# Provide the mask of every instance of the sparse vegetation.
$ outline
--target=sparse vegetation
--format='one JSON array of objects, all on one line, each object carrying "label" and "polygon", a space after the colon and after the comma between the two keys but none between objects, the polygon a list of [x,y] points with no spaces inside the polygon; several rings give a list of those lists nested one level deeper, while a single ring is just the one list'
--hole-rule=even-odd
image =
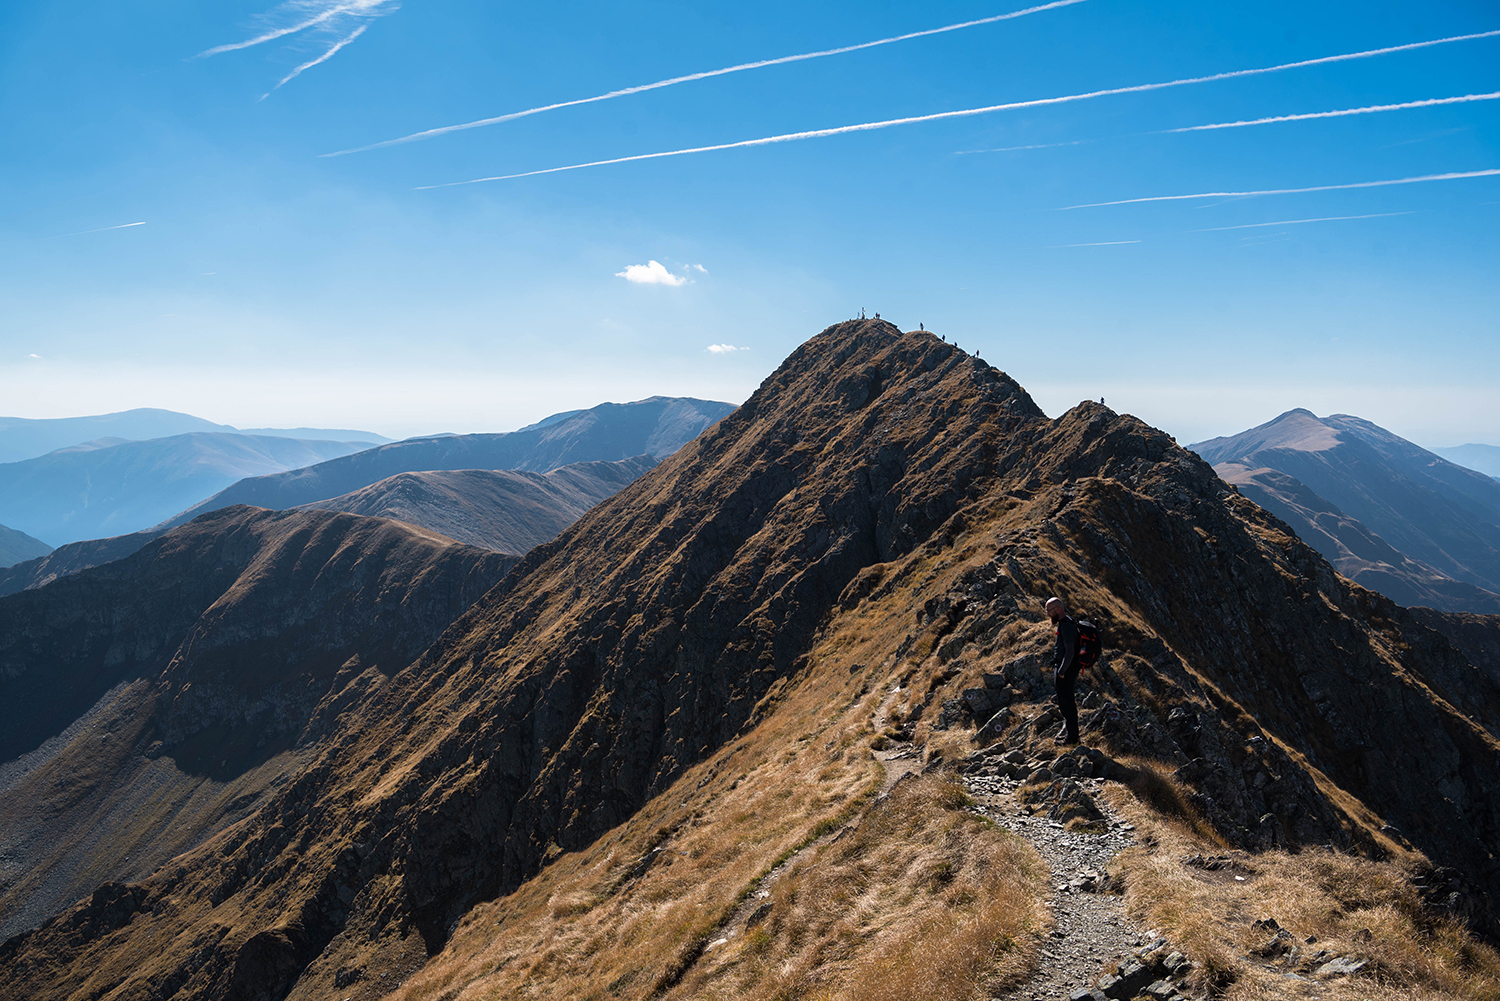
[{"label": "sparse vegetation", "polygon": [[[1313,846],[1298,852],[1228,853],[1225,867],[1209,871],[1188,861],[1223,852],[1223,841],[1198,834],[1198,820],[1155,807],[1163,791],[1159,772],[1139,799],[1117,788],[1115,804],[1135,822],[1145,844],[1120,855],[1118,870],[1132,914],[1170,939],[1199,965],[1198,982],[1212,994],[1231,1001],[1313,996],[1283,975],[1292,971],[1309,979],[1302,986],[1332,1001],[1461,998],[1471,1001],[1500,1001],[1500,953],[1480,943],[1454,922],[1425,911],[1409,879],[1408,860],[1376,861]],[[1330,956],[1349,956],[1370,961],[1357,976],[1318,979],[1309,960],[1322,949]],[[1272,932],[1252,928],[1253,922],[1270,917],[1290,933],[1294,955],[1270,960],[1252,954],[1272,938]]]}]

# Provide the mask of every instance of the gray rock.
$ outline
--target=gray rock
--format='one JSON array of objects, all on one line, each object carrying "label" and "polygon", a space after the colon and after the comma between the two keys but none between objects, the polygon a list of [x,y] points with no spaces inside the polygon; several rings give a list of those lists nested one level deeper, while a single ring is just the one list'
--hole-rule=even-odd
[{"label": "gray rock", "polygon": [[1365,968],[1368,964],[1368,960],[1358,959],[1351,957],[1339,957],[1320,966],[1314,971],[1316,975],[1325,976],[1340,976],[1354,974]]}]

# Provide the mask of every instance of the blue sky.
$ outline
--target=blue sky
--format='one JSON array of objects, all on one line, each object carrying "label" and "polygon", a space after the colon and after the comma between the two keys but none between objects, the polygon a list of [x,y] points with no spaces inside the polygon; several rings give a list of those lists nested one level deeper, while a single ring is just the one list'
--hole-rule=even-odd
[{"label": "blue sky", "polygon": [[1500,99],[1197,131],[1169,129],[1500,93],[1500,35],[1266,73],[805,139],[470,184],[450,182],[1254,69],[1500,29],[1500,8],[1490,1],[1218,4],[1091,0],[925,37],[718,76],[342,156],[321,155],[702,71],[856,44],[1022,10],[1026,3],[486,3],[475,0],[17,3],[0,5],[0,414],[43,418],[158,405],[241,426],[361,426],[390,435],[510,429],[553,411],[662,393],[741,401],[801,339],[860,310],[940,332],[1016,376],[1051,414],[1098,396],[1188,441],[1241,430],[1294,406],[1355,413],[1427,445],[1500,441],[1500,175],[1271,195],[1069,206],[1174,195],[1324,187],[1500,169]]}]

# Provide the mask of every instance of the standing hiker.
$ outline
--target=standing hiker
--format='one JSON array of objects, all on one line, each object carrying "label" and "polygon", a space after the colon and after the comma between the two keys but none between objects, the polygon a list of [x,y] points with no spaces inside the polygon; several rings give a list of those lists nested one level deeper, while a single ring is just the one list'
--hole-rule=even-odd
[{"label": "standing hiker", "polygon": [[1077,744],[1080,740],[1075,689],[1081,666],[1079,659],[1080,646],[1078,624],[1068,614],[1063,599],[1053,596],[1044,603],[1046,613],[1055,626],[1056,644],[1053,660],[1056,701],[1064,717],[1065,725],[1055,742],[1061,745]]}]

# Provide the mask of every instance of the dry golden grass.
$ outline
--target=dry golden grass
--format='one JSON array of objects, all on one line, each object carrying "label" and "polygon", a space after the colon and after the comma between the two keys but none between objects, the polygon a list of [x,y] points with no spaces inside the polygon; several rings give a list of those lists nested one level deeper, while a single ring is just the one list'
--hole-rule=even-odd
[{"label": "dry golden grass", "polygon": [[[1030,968],[1046,918],[1046,870],[1027,845],[965,810],[956,784],[933,777],[903,781],[887,799],[872,802],[885,773],[870,751],[876,711],[897,681],[918,671],[921,691],[936,662],[892,657],[906,636],[907,610],[926,593],[943,593],[959,568],[948,559],[911,558],[890,575],[878,596],[836,616],[826,628],[806,673],[779,686],[767,700],[761,722],[686,774],[624,825],[581,852],[561,855],[513,894],[472,909],[443,949],[390,996],[405,1001],[531,998],[586,999],[835,997],[868,1000],[919,993],[932,1001],[969,999],[987,984],[1012,982]],[[760,886],[771,886],[773,907],[764,920],[745,928]],[[967,734],[943,734],[931,750],[961,758]]]},{"label": "dry golden grass", "polygon": [[851,1001],[905,1001],[910,998],[969,999],[1018,982],[1031,970],[1032,942],[1045,921],[1046,868],[1025,842],[967,811],[970,800],[956,781],[931,775],[898,783],[889,796],[868,809],[851,829],[799,857],[772,886],[769,916],[737,941],[724,942],[671,996],[772,1001],[785,998],[836,998]]},{"label": "dry golden grass", "polygon": [[[1231,853],[1232,867],[1211,872],[1184,864],[1190,856],[1224,854],[1222,839],[1201,836],[1198,818],[1157,811],[1155,804],[1170,794],[1159,787],[1175,784],[1158,770],[1143,799],[1117,786],[1110,798],[1136,825],[1141,844],[1116,859],[1131,915],[1163,934],[1198,964],[1198,982],[1229,1001],[1315,996],[1335,1001],[1460,998],[1470,1001],[1500,1001],[1500,954],[1476,941],[1460,926],[1425,912],[1408,878],[1412,859],[1378,862],[1314,847],[1297,852]],[[1369,966],[1355,977],[1314,978],[1305,963],[1277,964],[1249,955],[1272,935],[1252,930],[1252,922],[1271,917],[1291,933],[1303,960],[1320,950],[1369,960]],[[1310,979],[1300,983],[1283,975],[1295,971]]]}]

